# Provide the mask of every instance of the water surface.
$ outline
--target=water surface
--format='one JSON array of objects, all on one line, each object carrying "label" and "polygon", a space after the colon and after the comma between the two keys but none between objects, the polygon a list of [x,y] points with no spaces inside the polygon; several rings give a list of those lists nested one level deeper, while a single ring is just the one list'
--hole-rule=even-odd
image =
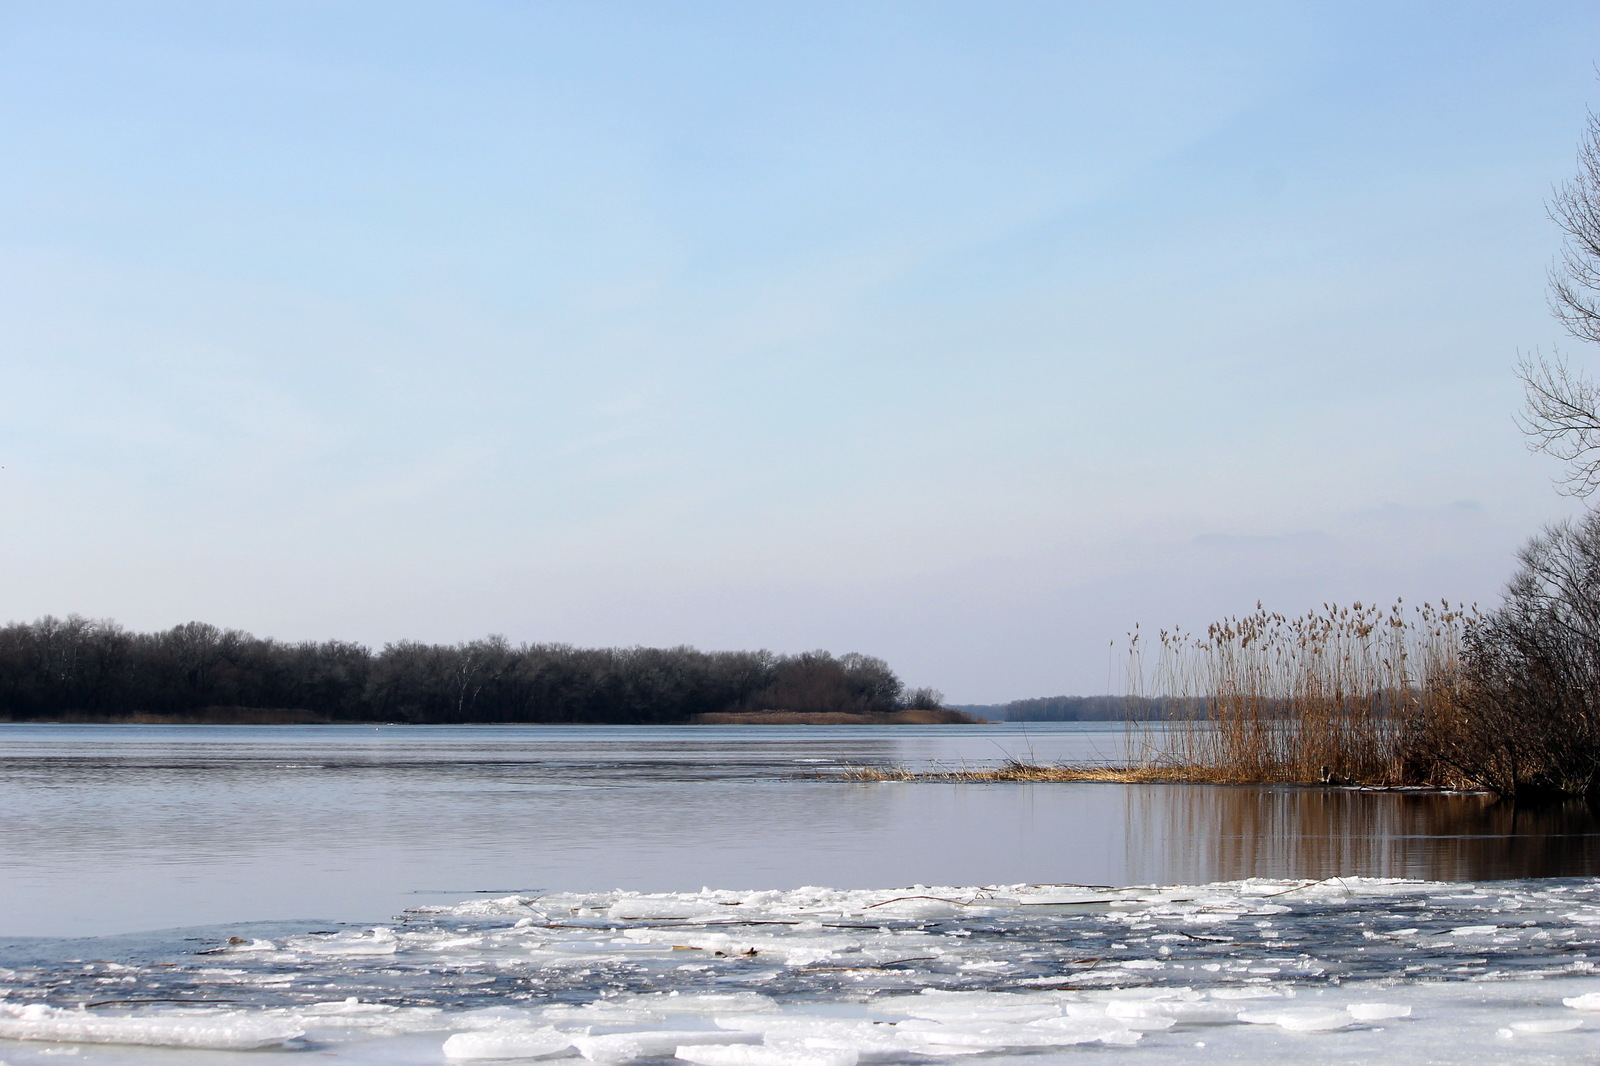
[{"label": "water surface", "polygon": [[808,727],[0,726],[0,936],[77,936],[211,924],[281,920],[380,921],[404,908],[474,895],[555,890],[842,887],[1017,883],[1194,883],[1243,877],[1398,876],[1458,880],[1600,874],[1600,826],[1586,807],[1517,812],[1479,797],[1264,788],[1066,784],[855,783],[842,778],[852,765],[980,766],[1013,757],[1076,761],[1121,758],[1125,734],[1119,725],[1068,723],[1024,726]]}]

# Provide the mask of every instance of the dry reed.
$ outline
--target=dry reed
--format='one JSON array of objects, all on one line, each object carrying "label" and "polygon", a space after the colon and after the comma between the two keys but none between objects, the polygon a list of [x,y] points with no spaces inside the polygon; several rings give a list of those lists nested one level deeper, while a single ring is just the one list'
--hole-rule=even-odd
[{"label": "dry reed", "polygon": [[1130,683],[1168,698],[1184,725],[1154,730],[1130,722],[1130,744],[1140,749],[1143,765],[1167,771],[1168,778],[1194,781],[1456,787],[1473,785],[1439,761],[1434,752],[1461,712],[1462,654],[1469,631],[1480,617],[1475,609],[1427,604],[1408,610],[1399,602],[1389,609],[1358,603],[1348,607],[1329,605],[1294,619],[1264,610],[1216,623],[1200,639],[1175,631],[1161,631],[1153,671],[1148,675],[1139,631],[1129,635]]},{"label": "dry reed", "polygon": [[1399,601],[1391,608],[1328,605],[1294,619],[1264,610],[1211,625],[1202,639],[1177,631],[1160,631],[1153,663],[1147,662],[1144,641],[1136,626],[1128,645],[1129,687],[1133,694],[1163,699],[1169,714],[1164,722],[1130,721],[1127,725],[1127,760],[1121,765],[1044,765],[1011,759],[998,767],[918,772],[902,767],[851,769],[845,776],[858,781],[936,780],[966,782],[1270,783],[1356,785],[1367,787],[1480,788],[1484,782],[1441,755],[1463,728],[1463,651],[1479,612],[1442,602],[1407,610]]}]

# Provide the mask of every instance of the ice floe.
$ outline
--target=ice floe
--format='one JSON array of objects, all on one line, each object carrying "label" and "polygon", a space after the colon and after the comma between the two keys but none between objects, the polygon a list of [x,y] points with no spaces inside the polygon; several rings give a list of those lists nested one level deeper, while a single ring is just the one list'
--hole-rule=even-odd
[{"label": "ice floe", "polygon": [[212,1066],[248,1049],[252,1061],[412,1064],[555,1061],[622,1066],[684,1062],[705,1066],[831,1066],[938,1062],[1179,1065],[1201,1050],[1218,1061],[1269,1062],[1291,1053],[1299,1066],[1327,1063],[1561,1063],[1600,1054],[1600,881],[1574,878],[1471,885],[1354,878],[1103,889],[1060,886],[919,886],[887,891],[829,889],[510,896],[414,910],[389,925],[169,943],[118,957],[98,955],[90,942],[61,959],[0,956],[0,1060],[23,1066],[69,1051],[82,1063],[130,1066],[152,1062]]}]

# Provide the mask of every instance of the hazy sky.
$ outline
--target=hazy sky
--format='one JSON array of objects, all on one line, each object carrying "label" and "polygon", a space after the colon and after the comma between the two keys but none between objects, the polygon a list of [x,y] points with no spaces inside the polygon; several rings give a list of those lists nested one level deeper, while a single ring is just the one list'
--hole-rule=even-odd
[{"label": "hazy sky", "polygon": [[0,2],[0,618],[76,612],[147,630],[196,618],[282,638],[457,641],[499,631],[513,640],[870,652],[962,703],[1118,688],[1110,645],[1135,623],[1195,627],[1262,602],[1290,614],[1329,600],[1495,600],[1521,540],[1576,506],[1551,490],[1555,461],[1527,454],[1514,424],[1516,352],[1562,343],[1544,304],[1544,272],[1559,243],[1543,201],[1570,173],[1587,106],[1600,103],[1600,10],[1591,2],[1486,3],[658,2]]}]

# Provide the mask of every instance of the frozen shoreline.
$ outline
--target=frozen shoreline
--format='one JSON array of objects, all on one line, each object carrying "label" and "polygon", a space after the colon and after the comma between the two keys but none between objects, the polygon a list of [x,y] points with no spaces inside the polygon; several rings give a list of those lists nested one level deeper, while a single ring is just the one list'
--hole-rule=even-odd
[{"label": "frozen shoreline", "polygon": [[400,1064],[544,1057],[608,1063],[688,1061],[707,1066],[847,1066],[854,1062],[1012,1061],[1133,1062],[1267,1062],[1292,1053],[1299,1062],[1441,1063],[1566,1062],[1600,1048],[1600,880],[1569,879],[1453,884],[1371,879],[1264,881],[1118,890],[1067,886],[927,887],[885,891],[822,889],[512,896],[413,910],[392,926],[166,945],[130,958],[31,959],[0,972],[0,1059],[12,1066],[53,1061],[66,1050],[80,1063],[221,1063],[252,1047],[252,1062],[304,1060]]}]

